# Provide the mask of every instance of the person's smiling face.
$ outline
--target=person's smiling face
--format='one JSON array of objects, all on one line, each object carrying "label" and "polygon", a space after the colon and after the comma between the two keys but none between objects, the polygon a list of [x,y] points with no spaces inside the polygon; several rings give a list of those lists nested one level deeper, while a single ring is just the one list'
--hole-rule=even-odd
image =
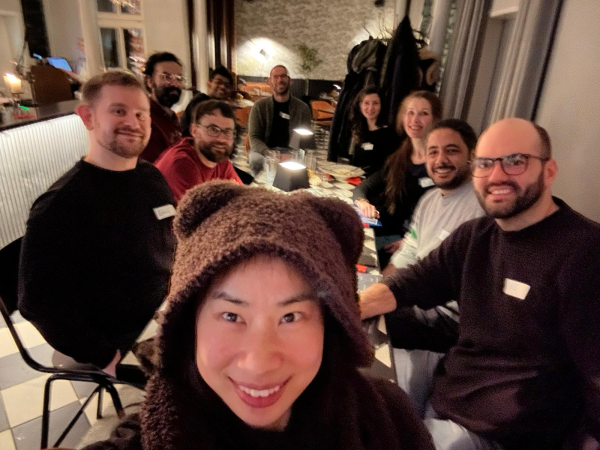
[{"label": "person's smiling face", "polygon": [[409,100],[403,112],[403,126],[408,137],[415,139],[424,139],[432,128],[433,122],[432,107],[427,99],[416,97]]},{"label": "person's smiling face", "polygon": [[284,429],[288,422],[293,404],[317,375],[322,362],[324,338],[324,320],[319,304],[307,282],[293,269],[282,260],[261,256],[235,266],[230,272],[212,286],[200,306],[196,321],[196,363],[199,373],[208,385],[241,420],[253,427],[280,430]]}]

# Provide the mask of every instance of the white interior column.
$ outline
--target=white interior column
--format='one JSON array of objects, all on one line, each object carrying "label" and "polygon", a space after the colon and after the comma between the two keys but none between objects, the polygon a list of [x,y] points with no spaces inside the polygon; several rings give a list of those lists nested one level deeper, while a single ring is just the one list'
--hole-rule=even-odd
[{"label": "white interior column", "polygon": [[430,35],[430,42],[429,46],[432,51],[441,56],[444,44],[444,39],[446,34],[450,12],[451,1],[447,0],[434,0],[432,11],[432,19]]},{"label": "white interior column", "polygon": [[196,77],[198,85],[195,87],[200,91],[205,92],[209,75],[208,52],[207,19],[207,7],[206,0],[194,0],[194,12],[195,10],[194,25],[195,29],[191,30],[194,45],[193,46],[194,53],[192,56],[196,66]]},{"label": "white interior column", "polygon": [[104,67],[101,50],[101,41],[99,27],[97,22],[96,9],[96,2],[89,0],[78,0],[80,18],[85,48],[85,52],[87,68],[91,77],[104,71]]},{"label": "white interior column", "polygon": [[406,13],[406,9],[407,1],[405,0],[395,0],[394,11],[394,27],[397,27],[402,19],[405,17]]}]

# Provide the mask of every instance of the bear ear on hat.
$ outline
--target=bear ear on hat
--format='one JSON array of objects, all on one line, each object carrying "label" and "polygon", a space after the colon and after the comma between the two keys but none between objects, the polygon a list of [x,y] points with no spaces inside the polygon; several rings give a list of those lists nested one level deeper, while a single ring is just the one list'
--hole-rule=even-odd
[{"label": "bear ear on hat", "polygon": [[323,218],[339,243],[345,258],[348,264],[352,265],[356,264],[363,250],[364,233],[362,224],[357,213],[350,206],[338,199],[326,198],[321,198],[310,195],[306,197],[311,205]]},{"label": "bear ear on hat", "polygon": [[179,203],[178,208],[178,212],[174,221],[174,229],[175,233],[178,238],[187,238],[194,232],[203,221],[229,203],[229,202],[243,193],[244,187],[228,181],[217,180],[201,184],[187,191]]}]

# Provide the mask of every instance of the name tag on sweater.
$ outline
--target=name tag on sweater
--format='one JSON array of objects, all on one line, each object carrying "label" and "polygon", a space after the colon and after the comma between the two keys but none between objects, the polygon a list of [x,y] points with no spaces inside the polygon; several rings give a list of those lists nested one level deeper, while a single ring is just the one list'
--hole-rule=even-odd
[{"label": "name tag on sweater", "polygon": [[426,188],[434,185],[434,183],[432,179],[428,177],[424,177],[417,180],[419,181],[419,185],[423,188]]},{"label": "name tag on sweater", "polygon": [[282,118],[288,120],[290,120],[290,115],[283,112],[281,112],[279,113]]},{"label": "name tag on sweater", "polygon": [[372,143],[366,142],[362,144],[362,148],[367,151],[373,150],[374,146]]},{"label": "name tag on sweater", "polygon": [[448,231],[444,230],[442,230],[439,235],[438,238],[442,241],[446,239],[450,234]]},{"label": "name tag on sweater", "polygon": [[506,278],[504,282],[504,286],[503,291],[505,294],[518,299],[523,300],[525,299],[530,289],[530,286],[526,284],[512,279]]},{"label": "name tag on sweater", "polygon": [[153,209],[154,212],[158,220],[162,220],[166,218],[172,217],[174,216],[176,212],[175,207],[171,204],[167,204]]}]

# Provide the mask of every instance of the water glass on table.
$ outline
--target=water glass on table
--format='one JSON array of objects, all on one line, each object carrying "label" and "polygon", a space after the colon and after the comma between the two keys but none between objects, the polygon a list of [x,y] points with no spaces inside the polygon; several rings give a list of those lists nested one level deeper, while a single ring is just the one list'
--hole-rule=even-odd
[{"label": "water glass on table", "polygon": [[305,161],[305,165],[308,171],[309,175],[309,176],[313,176],[315,174],[317,167],[317,163],[316,154],[314,150],[310,150],[306,152]]},{"label": "water glass on table", "polygon": [[266,165],[267,181],[269,184],[273,184],[279,163],[279,158],[272,156],[267,156],[266,161]]}]

